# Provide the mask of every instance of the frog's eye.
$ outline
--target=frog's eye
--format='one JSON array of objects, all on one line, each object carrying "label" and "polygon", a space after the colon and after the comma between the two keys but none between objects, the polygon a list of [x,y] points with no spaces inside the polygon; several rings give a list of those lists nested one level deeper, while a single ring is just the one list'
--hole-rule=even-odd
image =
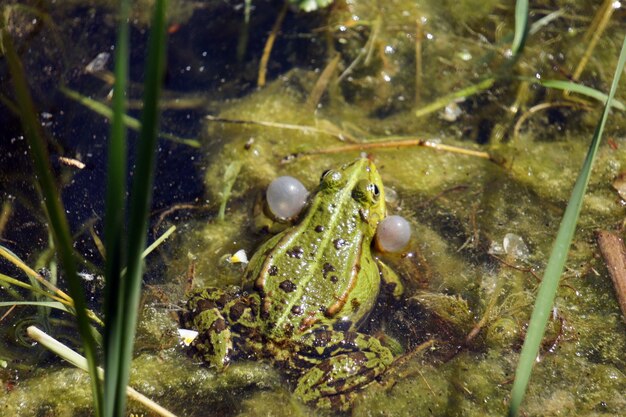
[{"label": "frog's eye", "polygon": [[373,188],[372,187],[372,192],[373,196],[377,199],[379,196],[380,195],[380,191],[377,185],[376,184],[372,184]]},{"label": "frog's eye", "polygon": [[334,188],[338,187],[341,182],[342,178],[341,172],[332,170],[327,170],[322,174],[321,181],[321,186],[325,188]]},{"label": "frog's eye", "polygon": [[355,200],[363,202],[375,203],[378,199],[380,195],[380,191],[376,184],[370,182],[366,180],[361,180],[357,182],[357,183],[352,192],[352,196]]}]

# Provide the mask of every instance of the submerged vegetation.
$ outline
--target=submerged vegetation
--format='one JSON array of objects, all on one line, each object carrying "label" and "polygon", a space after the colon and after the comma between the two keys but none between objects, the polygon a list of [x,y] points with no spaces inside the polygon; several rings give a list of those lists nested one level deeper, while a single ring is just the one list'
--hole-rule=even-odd
[{"label": "submerged vegetation", "polygon": [[[283,385],[283,377],[265,362],[235,362],[222,374],[193,362],[178,341],[176,313],[191,288],[242,283],[242,267],[229,256],[243,248],[251,255],[267,235],[258,197],[276,175],[295,175],[311,191],[323,171],[366,154],[381,170],[391,212],[409,219],[414,235],[403,255],[381,255],[402,278],[407,291],[401,301],[381,298],[362,330],[379,338],[397,355],[390,369],[356,395],[352,415],[516,415],[618,415],[626,406],[625,324],[607,267],[596,246],[595,232],[608,230],[624,235],[623,179],[626,175],[624,89],[617,84],[624,65],[625,14],[618,2],[606,1],[598,8],[590,2],[504,6],[496,2],[332,1],[251,1],[242,8],[228,2],[202,3],[171,0],[167,20],[168,42],[164,37],[165,20],[149,26],[153,36],[145,76],[135,54],[148,43],[140,6],[116,14],[100,4],[85,18],[81,1],[47,10],[13,1],[3,6],[0,93],[5,140],[2,175],[0,309],[0,408],[12,415],[123,415],[128,372],[133,387],[180,415],[283,415],[328,413],[301,405]],[[33,323],[85,354],[93,376],[98,362],[108,369],[102,408],[97,378],[88,378],[33,347],[24,330]],[[145,285],[140,297],[143,246],[173,224],[178,228],[171,242],[146,261]],[[114,15],[120,19],[113,74],[94,56],[110,49],[115,33]],[[157,135],[167,140],[159,144],[154,204],[150,210],[152,146]],[[162,55],[168,45],[160,132],[156,118]],[[69,50],[66,43],[79,30],[98,50],[83,44]],[[127,166],[134,180],[127,224],[125,219]],[[567,228],[555,245],[561,260],[549,259],[559,224]],[[36,169],[24,176],[22,155],[32,155]],[[156,1],[156,16],[165,17],[165,2]],[[109,127],[102,117],[112,118],[112,142],[106,145]],[[143,406],[131,401],[128,412],[142,412]],[[126,131],[126,125],[142,130],[139,138]],[[130,69],[124,62],[130,37]],[[102,191],[108,175],[106,211]],[[138,157],[126,161],[126,146]],[[140,107],[144,115],[140,123],[133,118]],[[137,338],[134,342],[134,315],[138,316]],[[129,27],[124,12],[136,18]],[[113,103],[106,97],[114,84]],[[579,174],[591,138],[591,149]]]}]

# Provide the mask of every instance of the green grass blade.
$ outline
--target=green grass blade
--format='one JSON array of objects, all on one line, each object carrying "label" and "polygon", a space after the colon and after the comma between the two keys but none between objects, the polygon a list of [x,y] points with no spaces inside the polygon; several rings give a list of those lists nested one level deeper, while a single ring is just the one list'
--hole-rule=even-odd
[{"label": "green grass blade", "polygon": [[82,282],[77,273],[76,265],[73,253],[73,246],[69,227],[56,185],[52,175],[46,143],[36,114],[23,68],[6,28],[2,28],[0,34],[2,47],[11,76],[24,134],[30,149],[30,154],[37,177],[39,187],[43,197],[47,215],[59,257],[64,269],[69,291],[74,303],[79,331],[88,363],[95,410],[97,416],[102,416],[102,399],[100,389],[100,383],[97,377],[96,344],[90,328],[85,296],[82,286]]},{"label": "green grass blade", "polygon": [[73,305],[66,300],[58,297],[52,293],[48,292],[16,279],[0,273],[0,283],[11,285],[23,288],[28,290],[38,295],[45,296],[49,298],[63,303],[67,305]]},{"label": "green grass blade", "polygon": [[589,149],[562,219],[556,239],[539,289],[515,375],[510,401],[509,416],[516,416],[519,411],[541,343],[545,329],[554,301],[560,278],[563,271],[568,251],[572,241],[584,196],[607,117],[626,61],[626,39],[625,37],[622,47],[609,95]]},{"label": "green grass blade", "polygon": [[517,0],[515,10],[515,31],[511,49],[513,56],[517,56],[522,50],[524,46],[526,37],[528,30],[528,0]]},{"label": "green grass blade", "polygon": [[488,89],[495,83],[495,78],[490,77],[470,86],[446,95],[416,110],[415,116],[419,118],[444,108],[450,103],[456,100],[464,99]]},{"label": "green grass blade", "polygon": [[111,417],[124,414],[117,414],[117,382],[120,377],[119,372],[120,355],[119,346],[122,336],[119,322],[123,317],[119,298],[122,291],[122,281],[121,274],[124,264],[123,256],[124,246],[123,240],[125,219],[127,162],[126,129],[124,121],[129,60],[129,20],[131,0],[121,0],[118,19],[117,38],[115,53],[115,81],[112,108],[112,120],[108,150],[108,161],[105,214],[104,235],[106,257],[105,264],[105,277],[106,281],[104,299],[105,328],[104,333],[104,366],[105,370],[103,408],[105,417]]},{"label": "green grass blade", "polygon": [[[116,380],[109,383],[115,387],[114,416],[124,416],[126,401],[126,388],[129,377],[140,295],[142,276],[142,253],[145,248],[148,218],[154,172],[154,165],[159,113],[158,104],[164,71],[166,36],[165,14],[166,0],[156,0],[150,36],[145,80],[142,119],[142,128],[139,141],[137,163],[133,178],[130,207],[127,260],[127,275],[121,283],[120,296],[117,300],[119,307],[112,323],[108,323],[116,332],[117,351],[119,361],[115,372]],[[105,374],[108,380],[110,371],[108,367]]]},{"label": "green grass blade", "polygon": [[[68,97],[76,101],[80,104],[110,120],[113,118],[113,110],[103,103],[85,96],[75,91],[63,86],[58,89]],[[201,145],[198,140],[189,138],[182,137],[166,132],[159,132],[158,136],[167,140],[200,149]],[[141,131],[141,124],[139,120],[127,114],[123,115],[124,124],[129,128],[136,131]],[[0,95],[0,103],[2,97]]]},{"label": "green grass blade", "polygon": [[63,304],[59,302],[53,301],[11,301],[7,302],[0,302],[0,307],[23,306],[42,306],[50,308],[58,309],[71,314],[72,312]]},{"label": "green grass blade", "polygon": [[[540,80],[533,78],[523,78],[530,82],[537,83],[547,88],[551,88],[566,91],[574,92],[595,99],[604,103],[607,101],[608,97],[605,93],[587,86],[575,82],[560,80]],[[623,111],[626,110],[626,106],[618,100],[612,100],[611,106]]]}]

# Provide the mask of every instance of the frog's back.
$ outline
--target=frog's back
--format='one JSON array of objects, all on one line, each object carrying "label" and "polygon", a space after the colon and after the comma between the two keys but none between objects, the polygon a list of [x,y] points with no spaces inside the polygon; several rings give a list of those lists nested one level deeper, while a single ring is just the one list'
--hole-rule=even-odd
[{"label": "frog's back", "polygon": [[364,318],[371,309],[378,293],[380,282],[378,269],[370,253],[370,246],[374,231],[367,218],[370,214],[359,201],[353,198],[353,188],[360,178],[345,178],[348,183],[338,189],[325,190],[321,188],[312,200],[301,222],[271,239],[260,248],[252,259],[249,268],[249,279],[254,280],[256,289],[261,293],[262,303],[261,307],[262,331],[269,337],[279,339],[306,331],[314,325],[327,323],[340,330],[352,329]]}]

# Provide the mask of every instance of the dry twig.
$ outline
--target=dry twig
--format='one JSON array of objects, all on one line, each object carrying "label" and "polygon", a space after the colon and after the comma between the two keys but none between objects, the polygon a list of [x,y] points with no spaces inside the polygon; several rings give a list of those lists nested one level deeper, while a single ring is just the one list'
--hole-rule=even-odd
[{"label": "dry twig", "polygon": [[608,231],[600,230],[596,235],[599,247],[614,285],[617,297],[622,313],[624,321],[626,322],[626,249],[622,240],[618,235]]}]

